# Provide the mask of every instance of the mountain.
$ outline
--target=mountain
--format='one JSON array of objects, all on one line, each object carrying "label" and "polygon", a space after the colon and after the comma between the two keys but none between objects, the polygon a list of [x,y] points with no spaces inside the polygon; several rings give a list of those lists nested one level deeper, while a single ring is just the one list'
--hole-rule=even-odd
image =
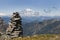
[{"label": "mountain", "polygon": [[[39,17],[22,17],[22,24],[24,36],[37,34],[60,34],[60,30],[59,32],[60,28],[60,17],[47,17],[43,16],[45,17],[41,16]],[[2,18],[4,21],[3,25],[4,24],[6,25],[2,26],[4,27],[0,26],[0,30],[5,32],[7,27],[8,27],[8,22],[9,24],[10,17],[4,16],[6,17],[2,17]]]},{"label": "mountain", "polygon": [[0,32],[1,32],[5,33],[6,29],[8,26],[8,25],[0,16]]},{"label": "mountain", "polygon": [[28,35],[41,34],[60,34],[60,30],[59,32],[60,28],[60,20],[58,19],[51,19],[49,20],[45,20],[41,22],[36,21],[38,20],[28,23],[27,22],[24,26],[23,24],[24,34],[25,36]]},{"label": "mountain", "polygon": [[[22,16],[22,24],[25,24],[36,20],[40,22],[40,21],[52,19],[57,17],[50,17],[44,16],[36,17],[32,17]],[[8,16],[2,16],[2,19],[7,23],[9,23],[10,19],[10,17]]]}]

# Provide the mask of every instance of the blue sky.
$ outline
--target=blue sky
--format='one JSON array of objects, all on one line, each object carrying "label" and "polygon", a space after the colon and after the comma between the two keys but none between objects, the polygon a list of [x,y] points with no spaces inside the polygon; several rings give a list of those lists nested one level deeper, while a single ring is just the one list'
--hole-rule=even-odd
[{"label": "blue sky", "polygon": [[[23,10],[27,8],[30,8],[34,10],[42,10],[42,9],[47,9],[47,10],[50,10],[50,9],[53,10],[53,9],[59,9],[55,11],[60,11],[60,0],[0,0],[0,13],[5,13],[5,14],[9,14],[15,11],[20,11],[20,10]],[[52,9],[52,8],[54,8]]]}]

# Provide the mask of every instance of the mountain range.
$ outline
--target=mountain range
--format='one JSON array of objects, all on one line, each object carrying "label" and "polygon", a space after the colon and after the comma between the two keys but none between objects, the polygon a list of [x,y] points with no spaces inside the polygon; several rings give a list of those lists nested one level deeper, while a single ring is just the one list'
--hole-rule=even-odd
[{"label": "mountain range", "polygon": [[[41,10],[40,12],[32,10],[33,9],[26,9],[24,10],[23,10],[19,12],[22,18],[22,22],[23,32],[24,36],[38,34],[59,34],[60,33],[59,29],[60,31],[60,16],[54,16],[57,14],[55,14],[50,13],[49,15],[49,11],[47,14],[45,9],[42,14]],[[9,24],[9,23],[11,16],[12,15],[8,16],[3,14],[0,14],[4,16],[1,16],[1,18],[2,20],[3,18],[4,22],[0,24],[5,24],[2,26],[0,25],[0,32],[5,32]],[[45,11],[45,12],[44,13],[44,11]],[[0,21],[1,21],[1,20],[0,20]]]},{"label": "mountain range", "polygon": [[[59,32],[60,28],[60,17],[54,17],[56,18],[52,17],[44,17],[40,16],[42,17],[22,17],[22,22],[23,32],[24,36],[31,35],[29,36],[36,34],[60,34],[60,30]],[[5,21],[4,25],[5,24],[3,27],[1,25],[0,28],[1,29],[2,29],[4,33],[7,27],[8,27],[8,22],[9,24],[10,17],[3,17],[1,18]],[[6,23],[7,23],[7,24],[6,24]],[[0,30],[0,31],[1,31],[1,30]]]},{"label": "mountain range", "polygon": [[26,23],[24,26],[23,24],[24,31],[25,36],[26,35],[30,35],[39,34],[60,34],[60,30],[59,32],[60,28],[60,20],[56,19],[51,19],[49,20],[45,20],[41,22],[42,21],[38,22],[37,20],[29,23]]}]

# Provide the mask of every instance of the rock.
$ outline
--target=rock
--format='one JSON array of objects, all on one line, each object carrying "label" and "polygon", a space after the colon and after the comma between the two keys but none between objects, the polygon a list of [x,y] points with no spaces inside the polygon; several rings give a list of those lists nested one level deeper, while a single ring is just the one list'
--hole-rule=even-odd
[{"label": "rock", "polygon": [[10,21],[9,26],[6,31],[6,34],[12,37],[21,37],[23,34],[23,30],[21,22],[21,17],[20,17],[18,12],[15,13],[14,12]]},{"label": "rock", "polygon": [[5,34],[1,36],[0,39],[1,40],[11,40],[11,37]]}]

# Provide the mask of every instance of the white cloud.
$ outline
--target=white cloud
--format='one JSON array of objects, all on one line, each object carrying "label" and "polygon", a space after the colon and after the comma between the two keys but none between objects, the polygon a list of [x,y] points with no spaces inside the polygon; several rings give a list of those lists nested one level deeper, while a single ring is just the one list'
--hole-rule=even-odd
[{"label": "white cloud", "polygon": [[[47,12],[43,12],[45,11],[43,10],[38,11],[38,12],[29,8],[26,9],[21,11],[20,14],[21,16],[25,16],[29,17],[34,16],[60,16],[60,10],[52,10],[51,8],[51,12],[45,13]],[[7,14],[9,13],[5,14],[7,13],[0,13],[0,16],[11,16],[13,13],[14,12]]]},{"label": "white cloud", "polygon": [[21,12],[24,12],[19,15],[24,16],[29,16],[27,17],[34,16],[38,16],[39,12],[37,12],[29,8],[27,9],[26,9]]},{"label": "white cloud", "polygon": [[4,13],[0,13],[0,16],[6,16],[6,14]]},{"label": "white cloud", "polygon": [[1,13],[0,12],[0,16],[11,16],[11,14]]},{"label": "white cloud", "polygon": [[29,16],[27,17],[34,16],[52,16],[50,17],[56,16],[60,16],[60,11],[59,10],[55,10],[51,9],[51,13],[48,9],[49,12],[45,13],[47,12],[44,12],[44,10],[41,10],[37,12],[31,9],[26,9],[21,12],[24,12],[20,15],[25,16]]},{"label": "white cloud", "polygon": [[28,8],[26,9],[24,10],[26,11],[34,11],[32,9]]}]

